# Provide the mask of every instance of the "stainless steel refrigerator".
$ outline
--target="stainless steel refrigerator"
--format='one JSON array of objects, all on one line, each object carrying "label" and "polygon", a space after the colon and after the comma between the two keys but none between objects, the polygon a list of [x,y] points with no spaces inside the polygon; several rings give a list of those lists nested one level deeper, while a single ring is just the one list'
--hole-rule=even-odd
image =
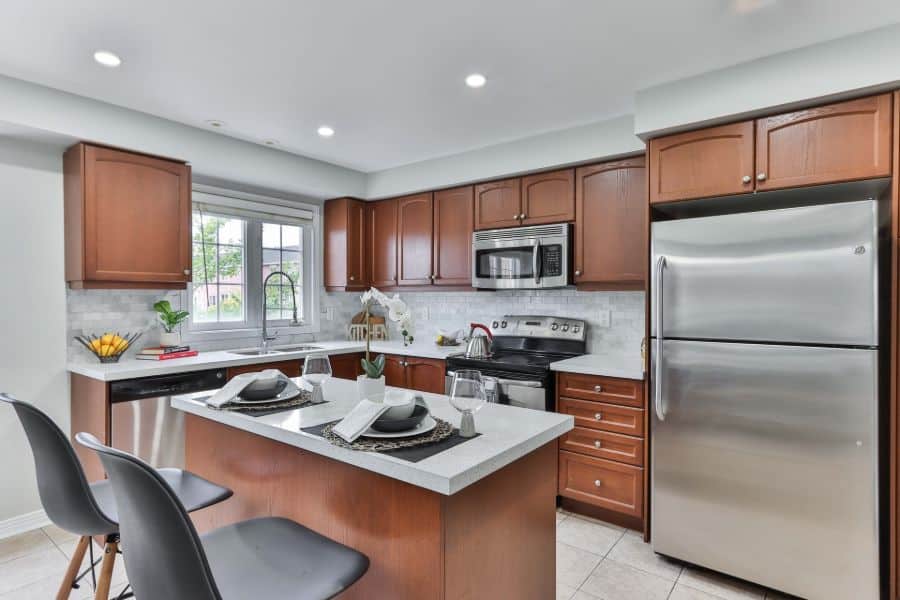
[{"label": "stainless steel refrigerator", "polygon": [[879,517],[878,202],[867,200],[825,205],[663,221],[652,224],[651,365],[651,534],[654,551],[796,595],[817,600],[879,599]]}]

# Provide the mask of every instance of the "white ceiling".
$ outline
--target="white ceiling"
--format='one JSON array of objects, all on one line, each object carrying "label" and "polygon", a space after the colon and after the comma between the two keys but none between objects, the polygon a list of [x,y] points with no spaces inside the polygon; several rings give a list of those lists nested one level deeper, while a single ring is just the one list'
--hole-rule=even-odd
[{"label": "white ceiling", "polygon": [[[157,0],[149,3],[114,0],[12,0],[4,3],[0,29],[0,73],[201,127],[208,118],[227,122],[222,133],[257,142],[274,137],[282,149],[366,171],[375,171],[629,113],[635,90],[760,57],[900,21],[900,3],[895,0],[566,0],[260,0]],[[101,48],[117,51],[125,63],[113,71],[93,63],[92,52]],[[464,76],[477,70],[489,77],[487,86],[476,91],[463,86]],[[338,131],[332,139],[318,138],[315,128],[326,122]]]}]

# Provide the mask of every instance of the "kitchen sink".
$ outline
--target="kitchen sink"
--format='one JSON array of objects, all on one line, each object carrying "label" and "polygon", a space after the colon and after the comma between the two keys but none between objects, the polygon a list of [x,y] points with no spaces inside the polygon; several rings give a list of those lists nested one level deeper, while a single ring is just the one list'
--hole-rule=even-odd
[{"label": "kitchen sink", "polygon": [[319,350],[323,350],[323,348],[318,346],[310,345],[298,345],[294,346],[281,347],[277,351],[284,352],[310,351]]},{"label": "kitchen sink", "polygon": [[270,350],[256,349],[246,350],[235,351],[229,350],[228,352],[232,354],[240,355],[245,356],[262,356],[280,354],[282,353],[282,351],[269,349]]}]

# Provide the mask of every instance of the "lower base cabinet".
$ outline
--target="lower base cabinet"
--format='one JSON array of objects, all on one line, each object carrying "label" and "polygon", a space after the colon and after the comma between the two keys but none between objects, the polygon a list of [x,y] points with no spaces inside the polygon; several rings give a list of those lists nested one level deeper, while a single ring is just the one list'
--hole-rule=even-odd
[{"label": "lower base cabinet", "polygon": [[332,376],[336,378],[354,380],[362,373],[362,370],[360,361],[364,355],[361,353],[354,353],[352,354],[344,354],[330,355],[329,357],[332,369]]},{"label": "lower base cabinet", "polygon": [[385,355],[385,385],[431,393],[444,394],[445,366],[444,360],[402,356],[396,355]]},{"label": "lower base cabinet", "polygon": [[229,381],[239,374],[260,372],[267,369],[278,369],[288,377],[294,378],[301,376],[303,361],[300,359],[293,359],[284,361],[261,363],[228,367],[226,370],[226,380]]},{"label": "lower base cabinet", "polygon": [[585,502],[620,513],[637,517],[641,517],[643,504],[643,468],[560,450],[559,457],[559,495]]}]

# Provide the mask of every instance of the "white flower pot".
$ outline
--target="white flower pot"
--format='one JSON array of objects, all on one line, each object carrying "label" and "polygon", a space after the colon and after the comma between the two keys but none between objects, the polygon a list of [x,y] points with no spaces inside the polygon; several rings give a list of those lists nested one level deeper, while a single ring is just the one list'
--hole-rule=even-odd
[{"label": "white flower pot", "polygon": [[160,346],[181,346],[181,339],[180,332],[177,331],[173,332],[167,332],[163,331],[160,335]]},{"label": "white flower pot", "polygon": [[359,375],[357,379],[358,392],[360,400],[367,399],[373,402],[383,402],[385,393],[385,378],[383,375],[377,379],[372,379],[365,375]]}]

